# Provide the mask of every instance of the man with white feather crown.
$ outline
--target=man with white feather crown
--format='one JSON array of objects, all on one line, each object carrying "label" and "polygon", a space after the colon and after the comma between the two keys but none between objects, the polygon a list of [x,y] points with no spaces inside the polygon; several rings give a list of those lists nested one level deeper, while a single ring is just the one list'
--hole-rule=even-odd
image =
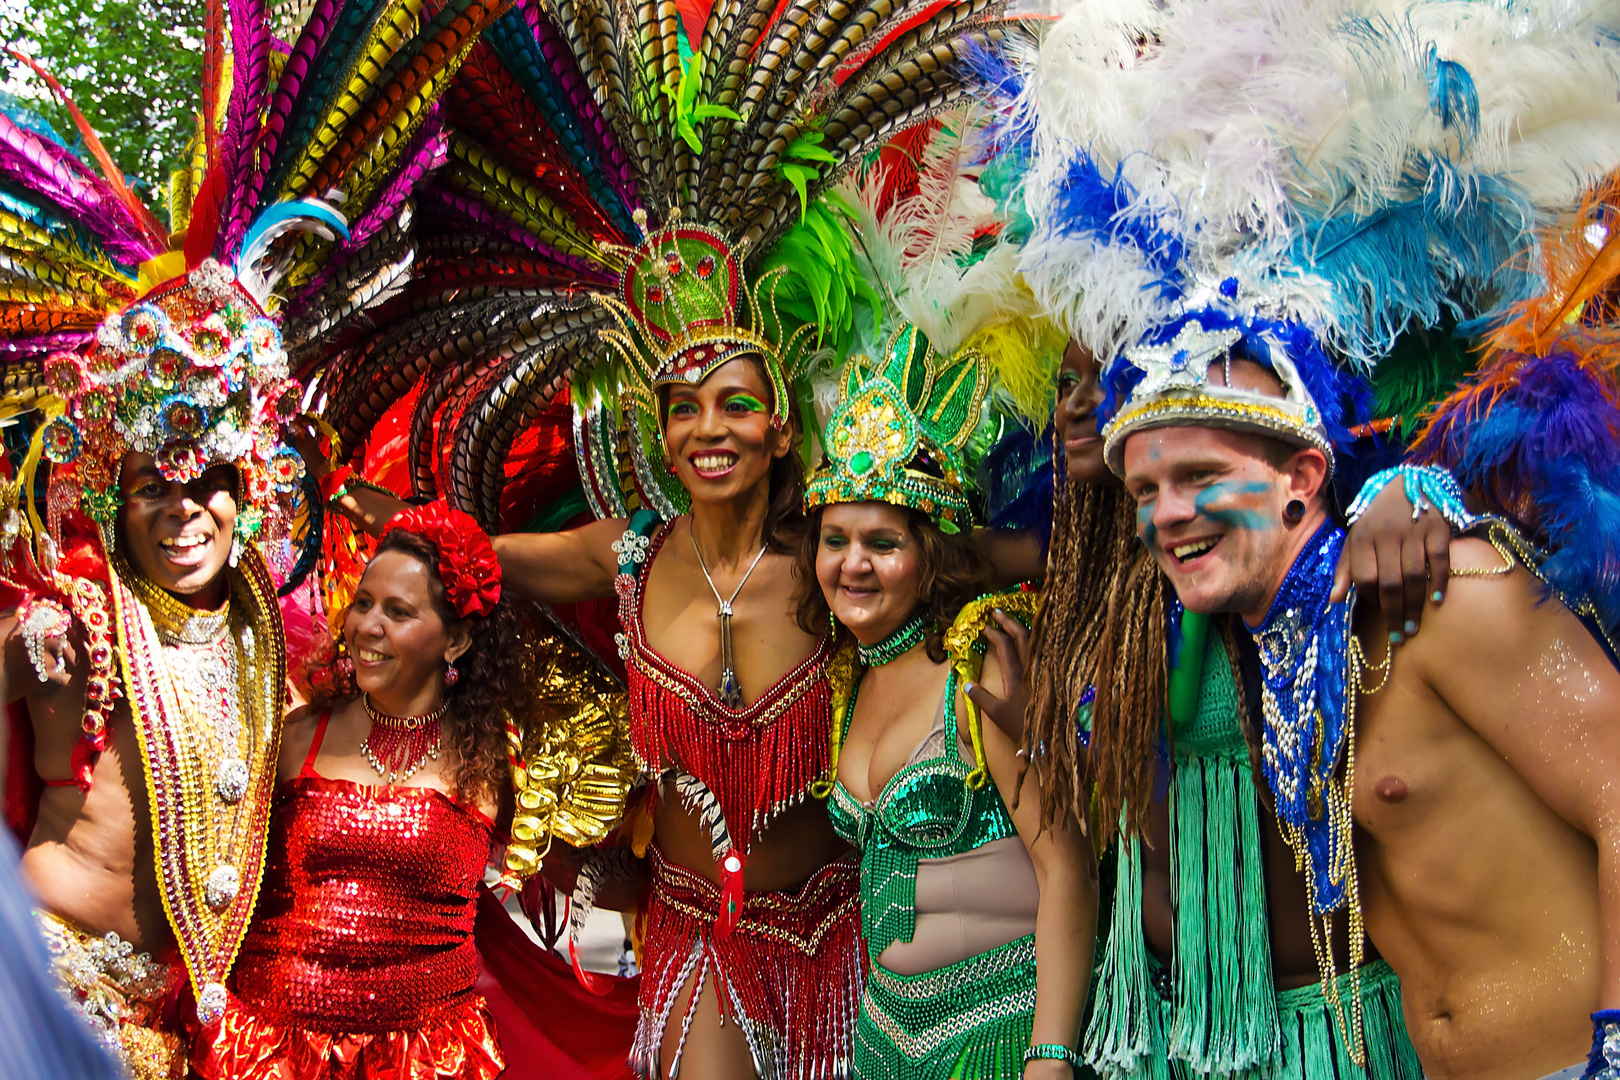
[{"label": "man with white feather crown", "polygon": [[[1380,416],[1411,424],[1469,365],[1451,334],[1456,323],[1536,292],[1533,225],[1579,200],[1582,186],[1620,161],[1613,54],[1600,17],[1561,6],[1288,4],[1084,4],[1053,30],[1027,76],[1034,123],[1008,135],[1034,158],[1027,189],[1035,229],[1022,265],[1033,289],[1107,368],[1104,446],[1140,508],[1136,532],[1193,612],[1227,611],[1266,616],[1199,593],[1197,576],[1279,538],[1310,540],[1336,503],[1263,496],[1262,477],[1169,474],[1162,432],[1261,432],[1261,462],[1319,456],[1314,492],[1346,480],[1373,447],[1346,430],[1367,415],[1344,407],[1370,370]],[[1293,853],[1266,852],[1270,940],[1246,943],[1229,974],[1243,1002],[1274,975],[1266,954],[1305,932],[1323,981],[1285,993],[1279,966],[1276,1001],[1308,992],[1325,1020],[1313,1053],[1261,1066],[1260,1075],[1414,1074],[1392,1040],[1401,1018],[1369,1000],[1381,964],[1365,966],[1350,844],[1343,657],[1327,661],[1318,698],[1291,694],[1330,644],[1304,655],[1261,633],[1246,665],[1250,748]],[[1427,878],[1419,894],[1392,898],[1381,864],[1377,889],[1363,888],[1372,940],[1403,980],[1397,1000],[1427,1074],[1533,1078],[1570,1063],[1576,1044],[1598,1056],[1612,995],[1598,993],[1597,967],[1585,958],[1543,956],[1568,992],[1545,1004],[1524,976],[1489,1003],[1470,986],[1566,930],[1597,945],[1596,928],[1566,906],[1549,919],[1538,882],[1476,846],[1458,859],[1493,891],[1497,934],[1514,944],[1464,949],[1477,963],[1437,964],[1437,931],[1475,917],[1475,890]],[[1156,940],[1147,913],[1116,907],[1086,1048],[1091,1064],[1112,1075],[1181,1075],[1195,1059],[1232,1071],[1231,1051],[1208,1041],[1221,1014],[1182,992],[1224,945],[1188,953],[1186,912],[1208,880],[1234,873],[1224,849],[1197,850],[1178,826],[1170,851],[1174,939]],[[1464,605],[1425,605],[1395,585],[1363,598],[1357,624],[1369,658],[1382,655],[1386,632],[1408,654],[1431,649],[1464,679],[1479,673],[1457,658],[1481,651],[1428,629]],[[1555,822],[1525,803],[1507,812],[1517,829],[1541,820],[1540,847],[1585,847],[1585,855],[1542,873],[1574,895],[1594,898],[1596,851],[1609,845],[1600,794],[1575,777],[1585,803]],[[1406,841],[1370,831],[1369,806],[1435,806],[1415,796],[1418,763],[1466,770],[1467,752],[1411,744],[1375,778],[1360,763],[1354,812],[1363,844]],[[1476,528],[1447,473],[1410,469],[1380,475],[1352,508],[1352,521],[1395,475],[1417,517]],[[1613,397],[1595,363],[1584,399],[1607,452],[1583,444],[1589,476],[1612,469]],[[1327,728],[1315,782],[1291,775],[1291,707]],[[1129,975],[1145,929],[1153,950],[1175,958],[1160,994]],[[1428,454],[1471,487],[1503,462],[1470,460],[1453,436],[1446,454]],[[1561,584],[1576,609],[1604,578],[1589,550],[1552,567],[1583,560],[1587,578]],[[1420,572],[1427,558],[1438,589],[1448,560],[1444,541],[1405,550]],[[1391,933],[1395,920],[1418,920],[1425,902],[1448,910],[1422,937]],[[1343,533],[1311,565],[1326,605]],[[1300,860],[1299,887],[1278,892],[1277,855]],[[1180,769],[1189,726],[1155,736]],[[1460,847],[1430,819],[1425,859]],[[1237,882],[1250,878],[1252,837],[1237,844]],[[1526,780],[1498,778],[1496,814]],[[1364,724],[1392,711],[1389,694],[1362,707]],[[1482,572],[1465,540],[1458,543],[1462,575]],[[1157,518],[1171,504],[1202,528]],[[1266,570],[1274,590],[1289,566]],[[1527,779],[1540,773],[1508,754]],[[1477,393],[1462,415],[1483,413]]]},{"label": "man with white feather crown", "polygon": [[[497,6],[474,0],[425,21],[388,22],[387,4],[314,5],[296,25],[274,28],[262,4],[210,5],[199,124],[192,163],[173,178],[166,229],[140,201],[59,86],[36,67],[76,120],[94,166],[76,158],[42,121],[0,114],[0,349],[7,375],[5,408],[33,423],[33,445],[4,488],[5,698],[26,703],[33,759],[14,763],[7,795],[14,825],[28,837],[22,868],[40,903],[39,921],[70,1002],[136,1078],[186,1076],[185,1031],[217,1020],[264,869],[289,657],[277,586],[300,559],[290,543],[291,507],[306,491],[304,463],[282,434],[304,403],[288,352],[312,350],[395,282],[411,261],[405,231],[413,187],[443,151],[435,98]],[[35,806],[20,779],[35,768],[44,781]]]}]

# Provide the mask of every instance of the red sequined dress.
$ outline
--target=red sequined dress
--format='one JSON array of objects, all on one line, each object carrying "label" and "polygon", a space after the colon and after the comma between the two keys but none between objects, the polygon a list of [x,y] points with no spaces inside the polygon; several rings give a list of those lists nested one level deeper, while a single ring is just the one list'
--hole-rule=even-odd
[{"label": "red sequined dress", "polygon": [[474,991],[479,959],[473,939],[478,890],[490,852],[493,827],[481,813],[428,788],[374,786],[321,777],[312,768],[327,722],[323,715],[301,775],[282,784],[273,813],[269,855],[256,913],[235,965],[234,993],[223,1019],[200,1033],[193,1045],[192,1068],[207,1080],[491,1080],[505,1065],[484,1000]]},{"label": "red sequined dress", "polygon": [[639,1022],[630,1065],[642,1077],[657,1076],[663,1033],[672,1024],[684,1030],[691,1017],[671,1017],[682,987],[693,978],[718,988],[724,1017],[738,1025],[749,1044],[763,1080],[799,1080],[846,1075],[864,974],[864,957],[859,938],[859,867],[853,859],[834,861],[791,892],[741,892],[742,870],[752,841],[774,815],[807,799],[810,786],[828,770],[831,693],[827,677],[830,649],[827,640],[751,704],[737,709],[723,704],[709,687],[664,659],[648,642],[641,611],[646,577],[669,528],[639,512],[614,550],[619,553],[620,651],[627,663],[631,744],[645,771],[657,777],[674,771],[695,779],[718,808],[716,850],[723,886],[664,859],[655,842],[650,850],[651,891],[646,905]]}]

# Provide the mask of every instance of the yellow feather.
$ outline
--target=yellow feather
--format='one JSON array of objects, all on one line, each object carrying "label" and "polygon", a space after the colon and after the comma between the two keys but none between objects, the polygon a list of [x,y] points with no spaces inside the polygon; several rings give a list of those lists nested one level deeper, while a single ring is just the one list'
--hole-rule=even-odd
[{"label": "yellow feather", "polygon": [[279,193],[279,199],[297,198],[305,194],[324,195],[320,192],[306,193],[304,189],[349,122],[369,97],[388,62],[417,30],[424,0],[394,0],[374,25],[359,58],[341,80],[343,90],[336,95],[323,120],[301,152]]},{"label": "yellow feather", "polygon": [[564,252],[601,262],[602,257],[593,240],[577,228],[571,216],[541,192],[539,188],[508,170],[474,142],[454,136],[450,145],[451,162],[445,171],[446,178],[466,192],[478,196],[538,238]]},{"label": "yellow feather", "polygon": [[980,328],[964,342],[964,347],[979,350],[994,373],[999,387],[1016,412],[1037,430],[1042,430],[1050,419],[1055,402],[1055,377],[1067,340],[1061,330],[1047,318],[1018,316]]}]

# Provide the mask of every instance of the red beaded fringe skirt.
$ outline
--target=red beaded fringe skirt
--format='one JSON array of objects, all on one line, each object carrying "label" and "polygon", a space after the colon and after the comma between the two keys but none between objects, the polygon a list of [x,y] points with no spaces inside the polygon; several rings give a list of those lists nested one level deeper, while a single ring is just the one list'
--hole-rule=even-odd
[{"label": "red beaded fringe skirt", "polygon": [[333,1034],[275,1022],[255,1014],[235,997],[219,1023],[198,1033],[192,1049],[192,1069],[207,1080],[494,1080],[507,1065],[497,1040],[494,1022],[482,997],[476,994],[447,1010],[432,1023],[419,1029],[366,1033]]},{"label": "red beaded fringe skirt", "polygon": [[849,1076],[853,1037],[863,985],[865,960],[859,930],[859,865],[850,857],[823,867],[795,891],[745,893],[740,922],[727,938],[718,941],[713,932],[721,901],[720,888],[708,879],[664,860],[655,845],[650,848],[651,892],[646,911],[639,1021],[630,1066],[645,1080],[659,1076],[659,1052],[666,1027],[675,1023],[684,1031],[691,1015],[671,1017],[682,988],[693,979],[714,983],[724,1020],[737,1023],[749,1045],[760,1080],[835,1080]]}]

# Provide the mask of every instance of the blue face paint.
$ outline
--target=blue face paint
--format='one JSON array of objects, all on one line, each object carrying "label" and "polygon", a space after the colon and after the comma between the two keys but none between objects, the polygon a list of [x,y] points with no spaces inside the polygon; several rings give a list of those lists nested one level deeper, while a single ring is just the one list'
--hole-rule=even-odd
[{"label": "blue face paint", "polygon": [[1230,528],[1260,531],[1271,527],[1273,521],[1260,511],[1251,509],[1218,507],[1213,504],[1244,495],[1257,495],[1271,490],[1268,484],[1259,481],[1246,483],[1230,482],[1214,483],[1195,497],[1194,506],[1198,513]]},{"label": "blue face paint", "polygon": [[1138,535],[1142,542],[1151,550],[1156,539],[1156,526],[1152,523],[1153,505],[1138,507],[1136,513]]}]

